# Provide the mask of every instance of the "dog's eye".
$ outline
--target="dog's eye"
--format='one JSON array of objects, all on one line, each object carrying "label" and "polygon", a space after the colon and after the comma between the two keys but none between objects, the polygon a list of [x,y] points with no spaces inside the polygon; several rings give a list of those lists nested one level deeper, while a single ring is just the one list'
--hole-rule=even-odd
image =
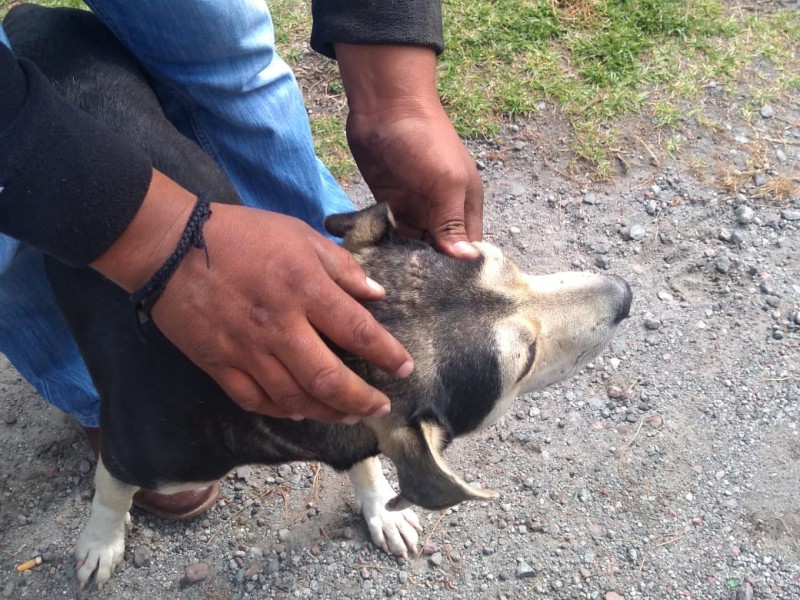
[{"label": "dog's eye", "polygon": [[536,353],[536,342],[534,342],[529,345],[525,364],[519,375],[517,379],[517,383],[523,379],[531,370],[535,361]]}]

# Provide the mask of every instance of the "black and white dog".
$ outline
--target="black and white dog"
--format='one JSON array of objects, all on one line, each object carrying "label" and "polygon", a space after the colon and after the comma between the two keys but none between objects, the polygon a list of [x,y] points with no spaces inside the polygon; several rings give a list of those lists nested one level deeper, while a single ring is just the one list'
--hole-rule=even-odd
[{"label": "black and white dog", "polygon": [[[469,499],[495,498],[496,492],[471,487],[445,464],[441,453],[453,438],[484,428],[504,413],[514,398],[572,376],[600,352],[630,310],[631,288],[619,277],[573,272],[536,277],[523,274],[494,245],[477,243],[482,258],[469,262],[453,260],[420,243],[397,236],[389,209],[379,205],[357,213],[332,217],[325,223],[331,233],[340,236],[366,272],[388,290],[384,300],[369,303],[369,310],[412,354],[417,369],[409,379],[396,380],[358,358],[340,353],[347,365],[392,400],[391,414],[352,426],[274,419],[243,411],[151,325],[138,332],[128,295],[90,269],[71,269],[51,260],[46,264],[52,285],[102,398],[101,419],[102,436],[91,515],[77,545],[80,581],[104,585],[123,556],[126,520],[133,495],[140,487],[167,492],[200,487],[218,479],[237,466],[250,463],[272,464],[298,460],[321,461],[349,473],[374,541],[398,555],[416,547],[418,522],[409,505],[441,509]],[[89,12],[24,5],[10,10],[4,26],[18,55],[32,59],[66,97],[147,151],[156,167],[195,193],[205,193],[219,202],[238,203],[237,194],[223,173],[194,143],[181,136],[165,118],[146,75],[119,42]],[[396,494],[382,473],[377,456],[382,453],[395,464],[401,493]]]}]

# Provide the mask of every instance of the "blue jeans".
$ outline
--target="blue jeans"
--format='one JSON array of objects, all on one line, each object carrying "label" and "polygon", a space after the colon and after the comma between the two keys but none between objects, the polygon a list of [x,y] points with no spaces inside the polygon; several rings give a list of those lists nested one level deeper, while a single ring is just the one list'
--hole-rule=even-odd
[{"label": "blue jeans", "polygon": [[[263,0],[137,0],[88,0],[90,7],[157,79],[156,90],[168,116],[181,131],[194,139],[226,171],[246,205],[296,216],[320,231],[325,215],[352,210],[352,203],[314,152],[309,122],[299,88],[291,71],[275,50],[272,20]],[[43,269],[42,254],[0,234],[0,350],[45,399],[76,418],[83,426],[98,426],[99,398],[59,311]],[[0,27],[0,42],[8,43]]]}]

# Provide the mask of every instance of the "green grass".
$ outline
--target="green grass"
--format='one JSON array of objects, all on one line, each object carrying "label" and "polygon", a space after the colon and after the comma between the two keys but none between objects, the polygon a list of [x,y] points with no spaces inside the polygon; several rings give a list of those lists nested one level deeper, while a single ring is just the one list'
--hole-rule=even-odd
[{"label": "green grass", "polygon": [[[504,120],[536,115],[542,102],[555,107],[568,119],[573,131],[571,148],[577,163],[582,161],[599,176],[611,176],[614,156],[619,150],[618,133],[630,116],[643,115],[652,127],[663,129],[666,144],[660,149],[671,154],[681,151],[671,129],[678,126],[684,104],[699,96],[711,80],[731,92],[750,95],[742,110],[748,115],[760,103],[800,90],[798,51],[800,44],[800,11],[779,8],[768,14],[738,10],[723,0],[442,0],[447,49],[439,61],[438,74],[441,97],[461,136],[487,139],[497,134]],[[326,101],[342,91],[334,66],[309,53],[310,0],[272,0],[269,4],[276,26],[278,51],[296,68],[312,108],[311,119],[319,151],[338,176],[345,177],[355,168],[346,150],[341,102]],[[80,5],[80,0],[41,0],[46,5]],[[772,65],[768,77],[758,75],[764,69],[752,69],[755,63]]]}]

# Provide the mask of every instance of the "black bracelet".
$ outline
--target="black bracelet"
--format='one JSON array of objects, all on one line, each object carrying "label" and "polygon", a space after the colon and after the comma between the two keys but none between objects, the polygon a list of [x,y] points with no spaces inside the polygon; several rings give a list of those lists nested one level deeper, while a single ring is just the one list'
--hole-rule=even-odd
[{"label": "black bracelet", "polygon": [[148,321],[151,317],[152,308],[160,297],[170,279],[191,247],[204,250],[206,259],[206,266],[210,266],[208,250],[203,233],[204,224],[212,214],[209,200],[200,195],[190,215],[182,235],[175,250],[146,284],[130,297],[135,307],[138,319],[140,324]]}]

